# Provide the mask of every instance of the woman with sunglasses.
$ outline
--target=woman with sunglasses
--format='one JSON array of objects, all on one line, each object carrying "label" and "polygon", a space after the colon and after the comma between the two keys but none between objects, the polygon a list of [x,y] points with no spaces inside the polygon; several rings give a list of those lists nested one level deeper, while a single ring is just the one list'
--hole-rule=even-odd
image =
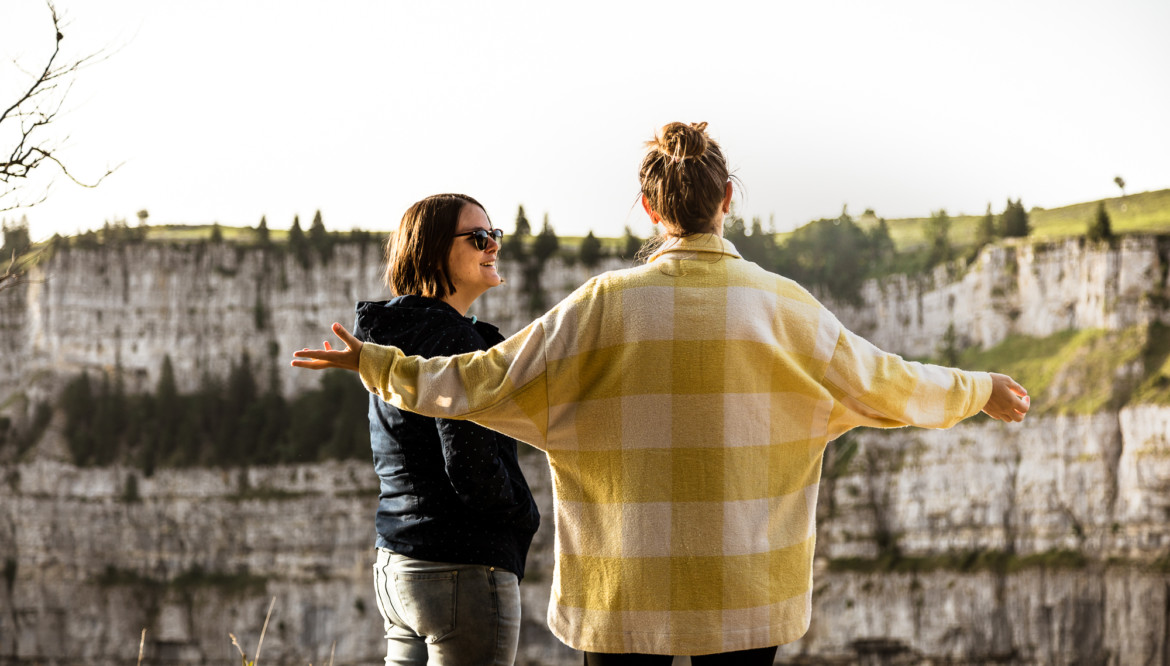
[{"label": "woman with sunglasses", "polygon": [[[372,395],[369,410],[371,444],[381,492],[376,517],[377,560],[374,569],[377,603],[385,621],[388,665],[454,664],[467,665],[513,664],[517,649],[520,619],[519,581],[523,576],[527,552],[539,522],[538,510],[520,468],[515,440],[469,422],[425,417],[402,411]],[[466,315],[478,296],[502,282],[495,265],[503,232],[494,228],[482,206],[470,196],[440,193],[413,204],[404,215],[398,229],[387,242],[385,281],[397,296],[389,301],[358,303],[355,333],[361,340],[391,345],[421,356],[441,356],[486,349],[503,340],[497,328]]]},{"label": "woman with sunglasses", "polygon": [[981,410],[1002,421],[1021,422],[1030,407],[1025,390],[1007,376],[909,362],[881,351],[849,331],[802,286],[744,260],[722,234],[734,190],[721,147],[705,133],[706,124],[670,123],[648,144],[640,172],[643,207],[666,238],[642,266],[595,276],[530,326],[487,352],[430,361],[353,339],[339,324],[333,327],[347,349],[296,351],[295,367],[355,369],[370,391],[405,408],[429,414],[474,419],[546,451],[555,486],[556,558],[547,624],[567,645],[585,651],[585,665],[670,665],[672,655],[692,655],[692,664],[772,665],[778,646],[799,639],[810,626],[816,506],[825,444],[856,426],[947,428]]}]

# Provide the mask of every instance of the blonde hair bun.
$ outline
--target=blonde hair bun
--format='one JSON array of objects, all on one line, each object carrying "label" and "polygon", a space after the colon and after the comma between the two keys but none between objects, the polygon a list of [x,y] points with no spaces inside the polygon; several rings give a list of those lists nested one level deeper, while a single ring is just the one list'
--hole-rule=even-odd
[{"label": "blonde hair bun", "polygon": [[661,154],[670,158],[677,163],[687,159],[700,157],[707,151],[709,139],[705,131],[707,122],[692,123],[672,122],[662,127],[653,140],[647,142],[647,148],[654,148]]}]

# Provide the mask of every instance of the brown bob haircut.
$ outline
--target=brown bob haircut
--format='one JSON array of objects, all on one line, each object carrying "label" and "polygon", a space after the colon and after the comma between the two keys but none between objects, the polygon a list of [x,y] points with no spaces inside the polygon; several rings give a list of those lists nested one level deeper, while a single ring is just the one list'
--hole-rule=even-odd
[{"label": "brown bob haircut", "polygon": [[412,205],[404,214],[397,231],[388,238],[385,247],[386,267],[384,280],[396,295],[418,295],[441,300],[455,291],[448,263],[449,251],[454,240],[461,210],[467,205],[483,206],[472,197],[461,194],[448,193],[430,196]]},{"label": "brown bob haircut", "polygon": [[731,179],[726,161],[719,145],[706,134],[707,122],[689,124],[674,122],[662,127],[652,140],[645,143],[647,150],[642,162],[639,174],[642,194],[646,197],[652,210],[668,223],[665,228],[668,235],[683,236],[710,231],[710,225],[724,199],[726,183]]}]

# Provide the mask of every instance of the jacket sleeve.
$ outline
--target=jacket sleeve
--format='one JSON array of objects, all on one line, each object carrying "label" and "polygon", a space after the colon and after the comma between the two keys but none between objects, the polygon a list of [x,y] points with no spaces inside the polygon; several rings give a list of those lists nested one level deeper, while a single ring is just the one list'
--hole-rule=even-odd
[{"label": "jacket sleeve", "polygon": [[[452,487],[464,504],[473,509],[483,511],[513,510],[528,511],[528,503],[517,496],[513,479],[500,456],[501,447],[514,446],[513,442],[502,435],[469,421],[435,418],[435,424],[441,445],[446,474]],[[450,332],[423,352],[428,356],[452,355],[482,349],[488,345],[472,330],[461,329]]]},{"label": "jacket sleeve", "polygon": [[958,369],[907,361],[895,354],[887,353],[846,329],[832,317],[837,332],[835,347],[825,372],[823,384],[833,397],[828,426],[829,439],[833,439],[853,427],[862,426],[886,428],[910,425],[927,428],[948,428],[979,412],[990,397],[992,382],[989,373],[963,371]]},{"label": "jacket sleeve", "polygon": [[556,308],[521,331],[490,349],[446,357],[425,358],[405,355],[396,348],[366,343],[362,348],[359,370],[363,383],[369,391],[397,407],[427,416],[470,420],[541,449],[546,447],[548,420],[545,323]]}]

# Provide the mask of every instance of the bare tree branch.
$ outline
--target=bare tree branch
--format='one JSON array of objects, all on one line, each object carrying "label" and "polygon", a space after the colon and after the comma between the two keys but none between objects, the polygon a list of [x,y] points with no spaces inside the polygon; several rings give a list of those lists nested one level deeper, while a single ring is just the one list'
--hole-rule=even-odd
[{"label": "bare tree branch", "polygon": [[27,281],[26,275],[23,270],[16,269],[16,255],[14,251],[3,273],[0,273],[0,293],[6,289],[12,288]]},{"label": "bare tree branch", "polygon": [[14,61],[15,68],[30,79],[29,84],[18,97],[0,112],[0,139],[11,142],[11,148],[0,148],[0,201],[12,197],[0,204],[0,212],[32,206],[45,200],[52,183],[30,201],[14,195],[27,184],[31,174],[50,163],[74,183],[83,187],[95,187],[122,165],[108,168],[94,180],[84,180],[74,175],[57,153],[68,137],[51,139],[46,129],[57,120],[72,87],[73,77],[82,70],[113,55],[105,49],[74,60],[62,61],[61,45],[64,38],[62,20],[51,0],[47,1],[54,37],[53,50],[42,67],[27,71]]}]

